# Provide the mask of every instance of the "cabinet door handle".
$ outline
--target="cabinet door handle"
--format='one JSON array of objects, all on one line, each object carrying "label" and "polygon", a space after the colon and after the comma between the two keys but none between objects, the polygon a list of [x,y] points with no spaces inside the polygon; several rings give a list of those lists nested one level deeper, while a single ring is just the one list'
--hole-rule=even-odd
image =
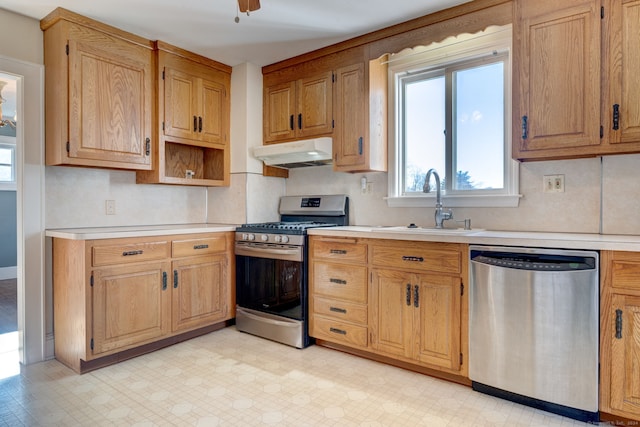
[{"label": "cabinet door handle", "polygon": [[174,288],[178,288],[178,271],[176,270],[174,270],[173,275],[174,276],[173,285]]},{"label": "cabinet door handle", "polygon": [[419,285],[415,285],[414,288],[414,307],[419,307]]},{"label": "cabinet door handle", "polygon": [[202,249],[206,249],[210,246],[207,244],[203,244],[199,245],[194,245],[193,249],[196,250]]},{"label": "cabinet door handle", "polygon": [[361,135],[358,140],[358,151],[359,155],[362,155],[363,153],[363,138]]},{"label": "cabinet door handle", "polygon": [[623,319],[622,314],[623,316],[623,312],[621,309],[617,309],[616,311],[615,326],[615,338],[618,339],[622,339],[622,335]]},{"label": "cabinet door handle", "polygon": [[347,283],[347,281],[342,279],[335,278],[331,278],[328,280],[332,283],[344,285],[348,284]]},{"label": "cabinet door handle", "polygon": [[167,289],[167,283],[168,277],[167,279],[167,274],[168,273],[164,272],[162,274],[162,289],[163,291]]},{"label": "cabinet door handle", "polygon": [[199,116],[198,119],[198,130],[201,134],[203,127],[203,120],[201,116]]},{"label": "cabinet door handle", "polygon": [[614,104],[613,107],[613,127],[612,125],[613,130],[619,130],[619,123],[620,117],[619,104]]},{"label": "cabinet door handle", "polygon": [[194,115],[193,118],[193,131],[196,132],[197,132],[197,116]]},{"label": "cabinet door handle", "polygon": [[292,115],[294,114],[290,115],[290,130],[294,130],[294,115]]},{"label": "cabinet door handle", "polygon": [[139,255],[143,254],[143,250],[135,250],[131,251],[126,251],[122,253],[122,256],[132,256]]},{"label": "cabinet door handle", "polygon": [[302,114],[300,114],[302,113],[298,114],[298,128],[301,129],[302,129]]},{"label": "cabinet door handle", "polygon": [[340,313],[342,314],[346,314],[347,312],[347,310],[342,308],[336,307],[331,307],[328,309],[332,312]]},{"label": "cabinet door handle", "polygon": [[149,156],[150,154],[150,138],[147,137],[145,141],[145,152],[146,156]]},{"label": "cabinet door handle", "polygon": [[420,262],[424,262],[424,258],[423,257],[413,256],[403,256],[402,259],[403,261]]},{"label": "cabinet door handle", "polygon": [[527,139],[528,137],[528,118],[525,114],[525,116],[522,116],[522,139]]},{"label": "cabinet door handle", "polygon": [[409,306],[411,305],[411,284],[408,283],[406,286],[406,305]]},{"label": "cabinet door handle", "polygon": [[346,335],[347,333],[346,331],[341,329],[330,327],[330,332],[342,335]]}]

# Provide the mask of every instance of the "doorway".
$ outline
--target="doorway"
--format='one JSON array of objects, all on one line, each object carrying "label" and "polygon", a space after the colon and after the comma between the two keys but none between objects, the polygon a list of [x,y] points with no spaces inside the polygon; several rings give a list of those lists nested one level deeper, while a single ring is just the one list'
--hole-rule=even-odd
[{"label": "doorway", "polygon": [[16,106],[17,100],[16,92],[18,77],[0,72],[0,239],[3,243],[0,247],[0,379],[19,373],[17,294],[17,189],[16,136],[18,123]]},{"label": "doorway", "polygon": [[44,360],[47,353],[45,335],[48,323],[45,319],[46,312],[45,289],[44,190],[44,131],[43,107],[44,101],[43,66],[0,56],[0,76],[9,77],[15,81],[15,113],[4,120],[13,119],[16,123],[14,158],[16,213],[16,280],[17,356],[20,363],[27,364]]}]

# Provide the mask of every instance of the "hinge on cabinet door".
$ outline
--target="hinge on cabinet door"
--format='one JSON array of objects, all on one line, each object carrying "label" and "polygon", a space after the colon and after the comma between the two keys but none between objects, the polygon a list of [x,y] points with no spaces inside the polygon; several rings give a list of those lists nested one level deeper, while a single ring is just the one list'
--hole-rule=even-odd
[{"label": "hinge on cabinet door", "polygon": [[69,54],[69,44],[66,44],[65,50],[66,52],[67,57]]},{"label": "hinge on cabinet door", "polygon": [[602,125],[600,127],[600,138],[602,139],[604,136],[604,129]]},{"label": "hinge on cabinet door", "polygon": [[336,77],[334,73],[332,73],[332,83],[335,83],[336,79]]},{"label": "hinge on cabinet door", "polygon": [[94,285],[94,278],[93,273],[90,277],[90,286],[93,287]]},{"label": "hinge on cabinet door", "polygon": [[460,293],[461,291],[460,295],[463,296],[464,294],[464,285],[462,282],[460,285]]},{"label": "hinge on cabinet door", "polygon": [[463,355],[464,354],[460,353],[460,360],[459,358],[460,362],[460,365],[464,364],[463,363]]},{"label": "hinge on cabinet door", "polygon": [[162,75],[162,80],[165,80],[165,71],[163,68]]},{"label": "hinge on cabinet door", "polygon": [[91,338],[90,343],[90,349],[93,350],[94,348],[94,340],[95,339]]},{"label": "hinge on cabinet door", "polygon": [[604,19],[605,12],[604,11],[604,6],[601,6],[601,19]]},{"label": "hinge on cabinet door", "polygon": [[332,119],[332,128],[335,128],[335,120]]}]

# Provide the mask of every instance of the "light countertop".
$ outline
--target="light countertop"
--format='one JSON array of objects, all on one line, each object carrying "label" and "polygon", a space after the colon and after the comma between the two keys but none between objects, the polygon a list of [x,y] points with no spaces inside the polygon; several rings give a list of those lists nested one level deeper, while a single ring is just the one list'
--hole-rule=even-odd
[{"label": "light countertop", "polygon": [[198,224],[181,224],[159,225],[135,226],[102,227],[86,228],[52,229],[46,229],[45,235],[48,237],[60,238],[74,240],[88,240],[133,237],[140,237],[159,236],[179,234],[188,234],[218,232],[234,231],[237,225],[231,224],[216,224],[200,223]]},{"label": "light countertop", "polygon": [[576,249],[629,251],[640,252],[640,236],[632,235],[610,235],[579,233],[525,232],[474,230],[464,230],[458,229],[439,231],[432,229],[408,229],[404,227],[346,226],[342,227],[308,229],[308,234],[313,235],[402,240],[444,242],[491,245],[500,245]]}]

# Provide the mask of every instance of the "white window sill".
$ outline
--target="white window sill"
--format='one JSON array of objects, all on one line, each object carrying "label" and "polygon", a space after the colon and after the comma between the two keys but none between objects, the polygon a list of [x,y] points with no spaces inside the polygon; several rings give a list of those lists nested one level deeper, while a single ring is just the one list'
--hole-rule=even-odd
[{"label": "white window sill", "polygon": [[[450,196],[442,195],[442,203],[445,208],[467,207],[471,208],[482,207],[518,207],[519,201],[522,195],[456,195]],[[385,197],[388,207],[435,207],[435,196],[405,196],[403,197]]]}]

